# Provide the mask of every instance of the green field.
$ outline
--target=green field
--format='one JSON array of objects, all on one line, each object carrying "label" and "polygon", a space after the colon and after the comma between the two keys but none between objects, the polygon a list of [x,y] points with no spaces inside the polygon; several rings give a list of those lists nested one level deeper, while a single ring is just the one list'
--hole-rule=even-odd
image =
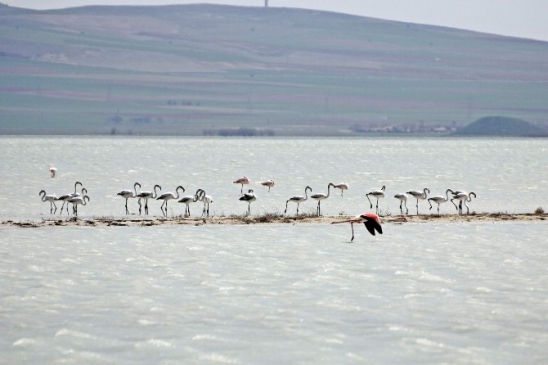
[{"label": "green field", "polygon": [[463,126],[483,116],[498,115],[518,118],[542,125],[548,124],[548,43],[445,28],[395,22],[310,10],[199,5],[148,7],[89,7],[50,11],[29,11],[0,5],[0,134],[114,134],[153,135],[202,135],[206,129],[249,127],[273,131],[277,135],[351,135],[378,128],[397,126],[416,131],[419,126],[425,130],[438,126]]}]

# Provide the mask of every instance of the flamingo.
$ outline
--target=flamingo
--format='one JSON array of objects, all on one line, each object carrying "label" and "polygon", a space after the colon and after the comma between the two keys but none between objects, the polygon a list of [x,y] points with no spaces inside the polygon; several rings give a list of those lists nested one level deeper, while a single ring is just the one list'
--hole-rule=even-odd
[{"label": "flamingo", "polygon": [[406,210],[406,214],[408,214],[408,209],[406,205],[407,201],[407,195],[403,193],[399,193],[394,196],[396,199],[400,200],[400,211],[403,215],[403,210],[402,205],[405,205]]},{"label": "flamingo", "polygon": [[422,192],[415,190],[407,191],[407,194],[409,194],[413,196],[417,201],[416,205],[417,211],[417,216],[418,214],[418,203],[419,199],[422,200],[428,199],[427,198],[427,192],[429,195],[430,191],[428,188],[424,188]]},{"label": "flamingo", "polygon": [[[41,190],[39,193],[39,196],[41,196],[41,200],[44,202],[48,201],[50,204],[50,214],[54,214],[56,213],[57,207],[55,203],[56,200],[58,200],[57,196],[55,194],[47,195],[46,194],[45,190]],[[55,207],[55,211],[52,213],[53,207]]]},{"label": "flamingo", "polygon": [[467,204],[467,202],[471,202],[472,198],[471,200],[472,195],[476,198],[477,198],[476,194],[473,192],[468,193],[461,191],[460,193],[454,194],[452,199],[451,200],[452,203],[456,206],[453,200],[458,200],[460,201],[458,209],[460,215],[461,213],[462,215],[462,204],[463,202],[467,209],[467,214],[469,214],[469,208]]},{"label": "flamingo", "polygon": [[249,202],[248,203],[248,207],[247,214],[249,217],[250,213],[250,206],[252,202],[256,201],[257,198],[255,194],[254,195],[254,190],[250,189],[249,188],[248,193],[246,193],[238,199],[241,201]]},{"label": "flamingo", "polygon": [[186,205],[185,212],[185,217],[189,217],[190,215],[189,205],[199,200],[199,195],[202,190],[200,189],[198,189],[195,194],[195,195],[192,196],[190,195],[182,197],[178,202]]},{"label": "flamingo", "polygon": [[354,232],[353,223],[363,223],[369,232],[373,235],[375,235],[375,231],[379,233],[379,234],[383,234],[382,226],[381,226],[379,218],[376,214],[372,213],[364,213],[352,219],[330,223],[333,224],[350,223],[352,231],[351,243],[354,239]]},{"label": "flamingo", "polygon": [[49,171],[50,173],[51,178],[55,178],[57,170],[58,169],[54,167],[50,167]]},{"label": "flamingo", "polygon": [[[468,195],[468,193],[466,191],[462,190],[454,190],[453,193],[453,195],[464,194]],[[453,203],[453,201],[451,200],[453,204],[457,210],[462,210],[462,201],[459,202],[459,206]]]},{"label": "flamingo", "polygon": [[274,181],[270,179],[262,182],[261,181],[261,185],[264,186],[268,187],[268,192],[270,192],[271,187],[274,187],[275,185]]},{"label": "flamingo", "polygon": [[[73,197],[80,196],[80,195],[77,191],[77,187],[78,185],[82,186],[82,182],[76,181],[74,187],[74,193],[64,194],[66,195],[62,195],[57,199],[60,201],[64,201],[60,210],[60,214],[62,214],[63,209],[65,205],[66,202],[67,204],[67,215],[68,213],[68,200]],[[86,189],[82,187],[82,195],[84,195],[84,189],[87,194],[87,190]]]},{"label": "flamingo", "polygon": [[137,195],[136,187],[139,186],[139,188],[141,188],[141,184],[137,182],[135,182],[134,186],[134,190],[123,190],[116,194],[124,198],[125,198],[126,202],[125,204],[126,214],[129,214],[128,205],[127,207],[128,199],[131,198],[135,198]]},{"label": "flamingo", "polygon": [[343,196],[344,190],[348,190],[349,186],[346,182],[341,182],[343,183],[336,184],[335,183],[333,187],[341,190],[341,197]]},{"label": "flamingo", "polygon": [[[209,217],[209,208],[211,203],[213,203],[213,200],[211,196],[210,195],[206,195],[206,193],[204,190],[200,189],[199,188],[200,193],[199,198],[198,200],[202,201],[204,204],[203,209],[202,216],[207,212],[207,217]],[[207,206],[207,210],[206,209]]]},{"label": "flamingo", "polygon": [[243,186],[244,184],[248,184],[250,183],[250,179],[248,177],[244,176],[240,178],[232,182],[236,184],[241,184],[241,195],[243,192]]},{"label": "flamingo", "polygon": [[167,192],[159,196],[156,200],[162,200],[164,201],[161,206],[162,213],[164,213],[164,212],[163,208],[165,204],[165,215],[167,218],[167,209],[168,201],[174,199],[178,199],[180,198],[178,190],[180,189],[184,192],[186,191],[185,190],[183,186],[178,186],[176,189],[177,196],[171,192]]},{"label": "flamingo", "polygon": [[284,214],[288,212],[287,211],[288,202],[293,202],[297,204],[297,216],[299,213],[299,206],[300,204],[308,199],[307,191],[310,190],[312,193],[312,189],[310,186],[306,186],[305,191],[305,196],[294,196],[287,200],[286,203],[286,207],[284,213]]},{"label": "flamingo", "polygon": [[384,184],[380,190],[375,190],[371,191],[365,195],[370,203],[370,208],[372,208],[372,203],[370,199],[369,198],[370,195],[376,198],[377,199],[376,208],[376,212],[378,215],[378,202],[380,198],[384,198],[385,194],[385,188]]},{"label": "flamingo", "polygon": [[439,214],[440,204],[445,203],[449,200],[449,192],[451,192],[451,194],[454,194],[453,190],[449,189],[447,189],[445,198],[442,196],[435,196],[428,198],[428,201],[430,205],[430,211],[432,208],[431,200],[432,201],[438,204],[437,211],[439,216]]},{"label": "flamingo", "polygon": [[329,198],[330,194],[330,187],[334,186],[334,184],[333,183],[329,183],[328,186],[328,191],[327,195],[322,193],[311,195],[311,197],[309,197],[318,201],[317,210],[317,216],[320,216],[321,214],[321,206],[320,208],[321,201],[326,199]]},{"label": "flamingo", "polygon": [[156,190],[158,187],[160,191],[162,189],[160,185],[156,184],[155,186],[154,184],[153,192],[149,191],[142,191],[135,196],[140,199],[138,199],[139,209],[139,214],[141,214],[141,207],[142,209],[141,202],[140,204],[141,199],[145,200],[145,214],[149,215],[148,214],[148,200],[151,199],[155,199],[157,198],[157,194]]},{"label": "flamingo", "polygon": [[[85,195],[83,196],[77,196],[71,197],[68,201],[68,202],[73,204],[73,212],[77,217],[78,215],[77,210],[77,206],[80,205],[87,205],[87,203],[90,199],[89,196]],[[86,200],[87,198],[87,202]]]}]

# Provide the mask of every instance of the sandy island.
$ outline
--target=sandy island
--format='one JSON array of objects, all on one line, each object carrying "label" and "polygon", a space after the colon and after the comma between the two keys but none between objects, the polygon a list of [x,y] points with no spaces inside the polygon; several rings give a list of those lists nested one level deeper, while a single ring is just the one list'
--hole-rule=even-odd
[{"label": "sandy island", "polygon": [[[130,227],[143,226],[178,225],[234,225],[257,224],[330,224],[337,221],[353,218],[355,216],[323,216],[319,217],[310,215],[292,216],[286,216],[274,214],[267,214],[259,216],[236,216],[201,218],[192,218],[176,217],[172,218],[150,217],[134,217],[122,218],[106,217],[78,218],[74,217],[66,218],[45,218],[40,221],[0,221],[0,227],[15,226],[26,228],[31,228],[55,226],[86,226],[90,227],[105,226],[126,226]],[[523,221],[543,221],[548,218],[548,214],[544,213],[518,214],[496,213],[476,213],[467,215],[457,215],[453,214],[441,215],[416,215],[400,216],[402,215],[380,217],[382,224],[396,224],[442,222],[474,222]]]}]

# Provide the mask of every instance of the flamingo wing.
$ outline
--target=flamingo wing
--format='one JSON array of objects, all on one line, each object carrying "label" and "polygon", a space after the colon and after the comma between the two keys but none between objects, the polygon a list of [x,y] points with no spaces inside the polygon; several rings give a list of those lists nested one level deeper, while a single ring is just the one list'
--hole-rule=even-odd
[{"label": "flamingo wing", "polygon": [[376,235],[375,231],[379,233],[379,234],[383,234],[382,226],[381,225],[378,218],[379,217],[374,214],[370,213],[367,213],[361,216],[363,217],[361,218],[365,219],[364,224],[366,228],[372,235]]}]

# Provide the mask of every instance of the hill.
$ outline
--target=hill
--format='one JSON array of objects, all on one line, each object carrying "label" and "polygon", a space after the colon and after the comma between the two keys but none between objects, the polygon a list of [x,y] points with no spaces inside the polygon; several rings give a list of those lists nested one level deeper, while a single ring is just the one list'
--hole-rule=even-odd
[{"label": "hill", "polygon": [[479,136],[541,136],[545,137],[548,136],[548,130],[544,128],[534,125],[526,121],[516,118],[493,116],[488,117],[483,117],[459,130],[454,134],[458,135]]},{"label": "hill", "polygon": [[397,22],[311,10],[207,5],[143,6],[97,6],[45,11],[30,11],[1,5],[0,10],[0,30],[2,37],[0,48],[0,134],[175,134],[186,135],[246,133],[272,135],[352,135],[368,132],[393,133],[447,131],[465,125],[482,115],[510,115],[537,123],[547,123],[548,43],[445,28]]}]

